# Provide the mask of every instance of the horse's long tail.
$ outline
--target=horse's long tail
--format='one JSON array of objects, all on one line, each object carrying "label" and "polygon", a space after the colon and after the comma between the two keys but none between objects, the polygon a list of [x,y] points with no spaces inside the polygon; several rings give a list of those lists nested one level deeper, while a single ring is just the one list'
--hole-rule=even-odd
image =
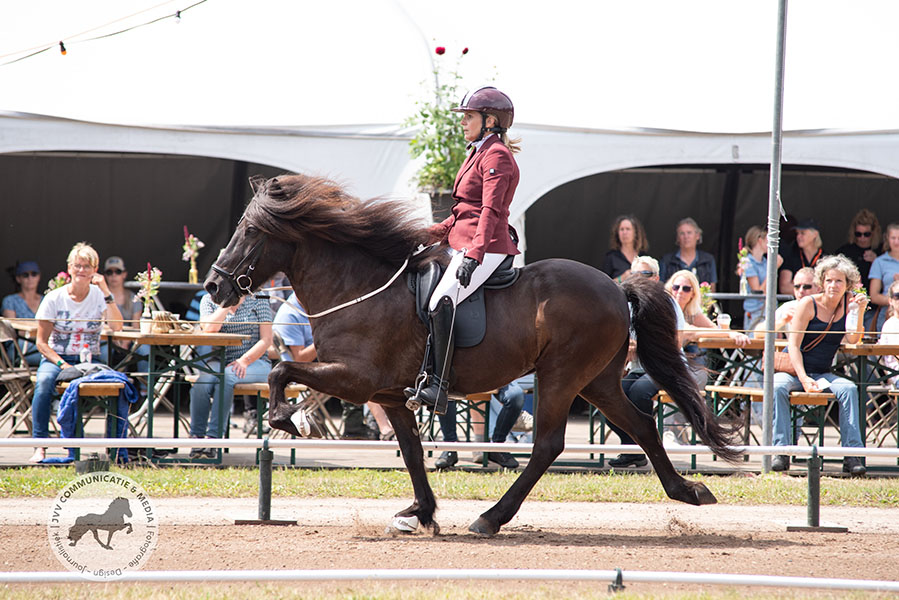
[{"label": "horse's long tail", "polygon": [[719,423],[705,401],[681,354],[677,336],[676,317],[671,298],[659,283],[642,278],[630,278],[622,285],[632,309],[632,325],[637,337],[637,355],[647,373],[657,384],[669,394],[701,440],[718,456],[733,463],[743,454],[728,447],[733,443],[734,429]]}]

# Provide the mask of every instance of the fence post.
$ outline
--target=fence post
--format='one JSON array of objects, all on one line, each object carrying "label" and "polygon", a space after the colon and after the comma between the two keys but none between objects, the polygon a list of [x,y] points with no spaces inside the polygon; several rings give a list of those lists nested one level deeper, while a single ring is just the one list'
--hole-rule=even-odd
[{"label": "fence post", "polygon": [[807,462],[808,478],[807,522],[809,527],[819,527],[820,523],[820,472],[822,461],[821,457],[817,454],[817,446],[812,446],[812,453]]},{"label": "fence post", "polygon": [[263,439],[263,446],[259,453],[259,484],[258,507],[258,520],[235,520],[235,525],[296,525],[298,521],[292,520],[271,520],[271,513],[272,479],[272,469],[274,453],[268,447],[269,441],[268,437]]}]

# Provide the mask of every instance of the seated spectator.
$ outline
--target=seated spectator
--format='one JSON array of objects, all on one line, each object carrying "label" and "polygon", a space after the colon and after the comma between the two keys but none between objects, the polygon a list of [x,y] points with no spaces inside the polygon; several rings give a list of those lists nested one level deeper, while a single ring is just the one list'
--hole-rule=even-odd
[{"label": "seated spectator", "polygon": [[880,331],[886,319],[886,312],[890,300],[884,292],[895,281],[899,281],[899,222],[893,222],[886,227],[883,248],[884,252],[873,261],[869,275],[870,291],[871,299],[878,313],[871,325],[872,331]]},{"label": "seated spectator", "polygon": [[881,245],[881,227],[875,214],[867,209],[861,209],[853,218],[849,227],[848,242],[837,249],[834,254],[842,254],[854,262],[859,270],[862,285],[869,290],[869,273],[872,263],[877,257],[876,249]]},{"label": "seated spectator", "polygon": [[[525,399],[524,390],[514,382],[499,388],[496,397],[503,407],[497,418],[491,438],[492,443],[501,443],[505,442],[522,411]],[[456,429],[456,401],[449,399],[446,413],[438,416],[444,441],[453,442],[458,441]],[[487,452],[488,461],[493,462],[506,469],[516,469],[519,465],[518,461],[508,452]],[[435,462],[435,467],[439,470],[450,468],[458,462],[458,453],[454,451],[444,451]],[[482,432],[478,441],[486,441],[486,432]],[[474,462],[479,462],[477,455]]]},{"label": "seated spectator", "polygon": [[791,283],[794,273],[804,267],[815,267],[823,254],[821,237],[816,222],[812,219],[805,219],[798,222],[795,228],[796,240],[791,244],[780,247],[780,253],[783,258],[778,274],[778,288],[780,294],[792,294]]},{"label": "seated spectator", "polygon": [[[229,346],[225,348],[224,392],[221,399],[218,393],[219,377],[211,373],[202,373],[192,387],[190,395],[190,434],[192,438],[220,438],[229,418],[235,384],[265,382],[272,367],[266,353],[272,342],[272,313],[268,301],[254,296],[242,296],[236,305],[229,307],[218,307],[207,293],[202,299],[200,311],[200,329],[205,332],[242,334],[250,337],[237,346]],[[216,457],[217,450],[213,448],[192,448],[189,458]],[[220,366],[216,360],[210,360],[208,364],[212,371],[217,371]],[[221,422],[223,415],[226,422]]]},{"label": "seated spectator", "polygon": [[[316,360],[316,354],[311,325],[308,318],[302,314],[303,309],[294,292],[277,311],[273,328],[285,345],[288,351],[281,353],[281,360],[297,362],[310,362]],[[365,421],[363,406],[341,400],[344,425],[343,438],[348,439],[370,439],[371,435]],[[378,437],[383,440],[390,440],[394,438],[394,432],[386,413],[380,405],[373,403],[367,403],[368,409],[378,426]]]},{"label": "seated spectator", "polygon": [[[887,290],[887,294],[890,299],[889,309],[887,318],[882,329],[882,333],[878,343],[886,345],[899,345],[899,281],[894,281]],[[899,356],[891,355],[885,355],[882,360],[883,364],[894,371],[899,371]],[[889,378],[889,381],[893,387],[899,388],[899,375],[895,375]]]},{"label": "seated spectator", "polygon": [[[15,264],[14,275],[17,291],[3,298],[2,303],[2,317],[9,318],[33,319],[42,299],[42,295],[39,291],[41,274],[38,264],[33,261],[22,261]],[[36,352],[26,352],[25,361],[32,366],[38,366],[41,360],[41,354]]]},{"label": "seated spectator", "polygon": [[[134,293],[124,287],[124,283],[127,279],[128,273],[122,258],[117,256],[113,256],[106,259],[104,266],[104,277],[126,326],[137,327],[144,306],[136,297]],[[116,364],[124,355],[126,350],[131,347],[131,342],[124,340],[115,340],[114,347],[124,350],[114,352],[111,363]],[[138,345],[138,349],[142,355],[149,355],[149,347]],[[142,371],[147,371],[146,363],[137,368]],[[103,343],[104,353],[107,344]]]},{"label": "seated spectator", "polygon": [[677,251],[664,255],[660,264],[660,276],[662,280],[668,281],[674,273],[681,270],[690,270],[699,281],[708,282],[713,293],[717,288],[717,273],[715,260],[712,255],[696,248],[702,241],[702,230],[694,219],[688,217],[679,221],[676,230],[676,243],[679,248]]},{"label": "seated spectator", "polygon": [[630,272],[630,268],[633,261],[637,256],[646,252],[649,246],[643,225],[632,215],[620,215],[613,223],[610,236],[610,250],[606,253],[601,270],[620,283]]},{"label": "seated spectator", "polygon": [[[764,317],[764,310],[765,304],[764,295],[767,289],[767,232],[759,226],[751,226],[745,236],[746,245],[749,250],[744,267],[750,293],[761,295],[757,298],[749,298],[743,301],[744,315],[744,330],[752,330]],[[783,260],[778,255],[778,261]]]},{"label": "seated spectator", "polygon": [[[849,291],[859,284],[860,278],[857,267],[845,256],[826,256],[818,262],[815,271],[816,280],[822,292],[805,297],[798,301],[790,327],[788,346],[790,358],[797,375],[781,372],[774,373],[774,402],[773,445],[793,445],[793,429],[791,421],[790,392],[795,391],[820,392],[824,383],[836,397],[839,405],[839,425],[842,446],[853,448],[865,446],[860,434],[858,391],[855,383],[829,372],[836,353],[844,339],[850,343],[858,343],[864,331],[864,321],[860,318],[855,332],[846,333],[846,314],[853,304],[858,305],[861,315],[867,306],[866,294],[853,294]],[[860,457],[845,456],[842,471],[856,475],[863,475],[866,470]],[[772,463],[773,471],[789,470],[790,456],[777,454]]]},{"label": "seated spectator", "polygon": [[[89,350],[92,362],[101,362],[99,339],[104,320],[110,328],[117,331],[122,329],[121,315],[104,278],[98,272],[99,258],[95,250],[88,244],[81,242],[72,247],[67,259],[68,271],[72,281],[55,289],[45,295],[36,313],[38,321],[37,348],[43,357],[37,371],[33,402],[33,434],[35,438],[49,438],[49,423],[52,397],[55,391],[56,378],[60,371],[70,366],[81,362],[80,353],[85,349]],[[39,462],[45,459],[47,448],[37,448],[28,462]]]}]

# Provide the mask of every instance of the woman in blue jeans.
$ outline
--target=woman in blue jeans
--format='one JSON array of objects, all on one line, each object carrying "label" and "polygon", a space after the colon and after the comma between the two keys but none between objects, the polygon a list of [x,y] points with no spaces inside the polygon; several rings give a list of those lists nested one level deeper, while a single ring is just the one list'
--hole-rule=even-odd
[{"label": "woman in blue jeans", "polygon": [[[218,393],[218,376],[205,372],[192,387],[190,398],[190,413],[191,417],[190,434],[193,438],[220,438],[228,422],[236,383],[266,382],[272,367],[266,353],[272,342],[272,312],[268,299],[258,299],[253,296],[244,296],[235,306],[223,308],[215,304],[207,293],[202,299],[200,309],[200,327],[202,331],[240,334],[249,336],[241,345],[225,347],[225,359],[226,363],[222,401]],[[217,449],[209,448],[192,448],[190,458],[214,457]],[[219,366],[215,361],[209,361],[210,370],[217,371]]]},{"label": "woman in blue jeans", "polygon": [[[839,421],[842,447],[864,447],[859,424],[860,416],[857,387],[853,382],[829,372],[834,357],[844,339],[849,343],[858,343],[864,331],[864,314],[868,301],[864,293],[851,293],[860,283],[860,274],[855,264],[842,255],[823,257],[815,267],[815,280],[823,292],[800,298],[791,323],[788,344],[789,354],[796,376],[783,372],[774,373],[774,386],[773,445],[791,445],[793,441],[789,396],[791,391],[823,392],[820,381],[826,380],[839,405]],[[867,471],[860,457],[845,456],[842,471],[855,475],[862,475]],[[772,471],[786,471],[789,467],[789,455],[777,455],[772,462]],[[847,333],[847,313],[854,307],[858,309],[857,324]]]},{"label": "woman in blue jeans", "polygon": [[[99,256],[91,246],[85,243],[78,243],[71,250],[67,259],[67,269],[72,281],[47,293],[41,302],[35,316],[38,321],[36,346],[43,357],[37,371],[33,403],[33,434],[36,439],[49,437],[49,423],[52,397],[55,391],[56,378],[60,371],[80,362],[80,356],[83,350],[89,353],[93,362],[100,362],[99,340],[101,328],[105,320],[112,330],[122,330],[122,318],[103,276],[98,274]],[[28,462],[42,462],[46,456],[46,448],[38,447]]]}]

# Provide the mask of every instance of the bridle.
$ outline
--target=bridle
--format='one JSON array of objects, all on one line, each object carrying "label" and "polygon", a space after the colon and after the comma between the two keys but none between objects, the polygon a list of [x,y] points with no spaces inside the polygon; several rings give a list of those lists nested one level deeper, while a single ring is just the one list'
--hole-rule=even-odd
[{"label": "bridle", "polygon": [[[239,292],[241,296],[252,294],[252,289],[253,285],[252,274],[261,255],[261,251],[265,240],[260,238],[251,248],[245,257],[230,272],[221,267],[216,264],[212,264],[212,270],[231,283]],[[245,272],[239,275],[235,275],[244,264],[250,262]]]}]

